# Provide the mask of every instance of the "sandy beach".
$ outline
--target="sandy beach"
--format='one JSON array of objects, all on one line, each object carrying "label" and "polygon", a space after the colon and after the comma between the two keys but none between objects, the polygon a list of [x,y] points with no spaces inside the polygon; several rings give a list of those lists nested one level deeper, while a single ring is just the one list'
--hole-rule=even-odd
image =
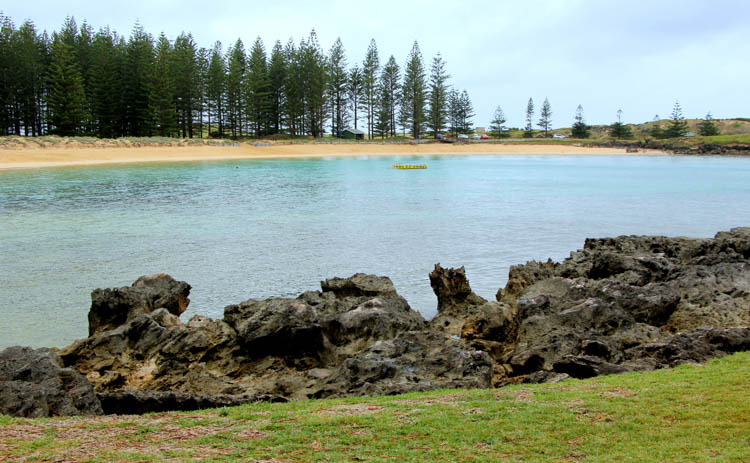
[{"label": "sandy beach", "polygon": [[[237,159],[271,159],[325,157],[392,156],[397,155],[415,156],[438,155],[630,155],[622,148],[608,148],[565,145],[535,144],[531,142],[513,143],[424,144],[417,145],[405,144],[350,143],[324,144],[303,143],[297,144],[271,144],[264,146],[245,144],[230,146],[211,145],[167,146],[154,145],[135,147],[120,147],[89,145],[68,142],[63,146],[34,147],[30,146],[0,149],[0,169],[17,169],[133,163],[230,160]],[[635,154],[662,154],[657,151],[641,151]]]}]

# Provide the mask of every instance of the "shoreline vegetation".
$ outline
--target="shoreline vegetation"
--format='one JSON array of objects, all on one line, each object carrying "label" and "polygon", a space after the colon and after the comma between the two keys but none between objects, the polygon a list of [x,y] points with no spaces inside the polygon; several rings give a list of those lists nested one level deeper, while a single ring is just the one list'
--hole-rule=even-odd
[{"label": "shoreline vegetation", "polygon": [[750,373],[750,353],[745,352],[699,364],[684,365],[671,369],[608,376],[550,384],[514,385],[501,389],[436,391],[385,397],[306,401],[277,404],[262,403],[190,412],[173,412],[134,416],[65,417],[34,419],[0,416],[0,453],[13,460],[40,461],[63,455],[70,461],[144,461],[183,460],[280,462],[303,461],[401,461],[405,462],[506,461],[665,461],[678,462],[747,461],[750,407],[746,398],[746,379]]}]

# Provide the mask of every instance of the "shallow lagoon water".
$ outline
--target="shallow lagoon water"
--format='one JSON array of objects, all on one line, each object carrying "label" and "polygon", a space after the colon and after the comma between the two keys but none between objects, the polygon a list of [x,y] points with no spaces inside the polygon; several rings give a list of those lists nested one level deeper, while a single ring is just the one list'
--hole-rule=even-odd
[{"label": "shallow lagoon water", "polygon": [[[506,283],[509,266],[532,260],[561,259],[582,246],[585,238],[634,234],[652,234],[708,237],[723,229],[750,224],[750,158],[663,156],[505,156],[391,157],[205,162],[5,171],[0,174],[0,348],[11,345],[62,346],[86,335],[90,292],[95,288],[128,285],[141,275],[165,272],[192,285],[191,304],[182,319],[198,314],[221,318],[225,306],[251,298],[292,297],[306,290],[319,289],[319,280],[361,272],[388,275],[414,308],[430,319],[435,313],[436,302],[427,277],[436,262],[446,267],[465,265],[471,285],[479,295],[489,299]],[[394,170],[392,163],[428,163],[427,170]]]}]

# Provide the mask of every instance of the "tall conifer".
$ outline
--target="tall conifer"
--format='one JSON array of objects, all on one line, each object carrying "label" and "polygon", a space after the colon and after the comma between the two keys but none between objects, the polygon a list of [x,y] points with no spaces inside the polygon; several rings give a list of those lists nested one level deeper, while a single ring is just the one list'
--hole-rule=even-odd
[{"label": "tall conifer", "polygon": [[426,78],[421,54],[418,43],[415,41],[407,59],[402,87],[401,100],[401,108],[403,119],[410,127],[410,132],[415,139],[420,138],[424,130],[426,98]]}]

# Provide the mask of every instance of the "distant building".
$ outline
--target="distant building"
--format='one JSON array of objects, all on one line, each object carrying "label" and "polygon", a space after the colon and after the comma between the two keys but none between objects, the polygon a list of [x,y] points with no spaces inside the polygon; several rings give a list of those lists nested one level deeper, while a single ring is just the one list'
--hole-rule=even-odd
[{"label": "distant building", "polygon": [[341,138],[348,139],[363,140],[364,138],[365,133],[363,131],[356,129],[351,128],[347,128],[343,130],[341,134]]},{"label": "distant building", "polygon": [[476,127],[475,130],[475,132],[479,133],[483,133],[487,130],[486,129],[485,127]]}]

